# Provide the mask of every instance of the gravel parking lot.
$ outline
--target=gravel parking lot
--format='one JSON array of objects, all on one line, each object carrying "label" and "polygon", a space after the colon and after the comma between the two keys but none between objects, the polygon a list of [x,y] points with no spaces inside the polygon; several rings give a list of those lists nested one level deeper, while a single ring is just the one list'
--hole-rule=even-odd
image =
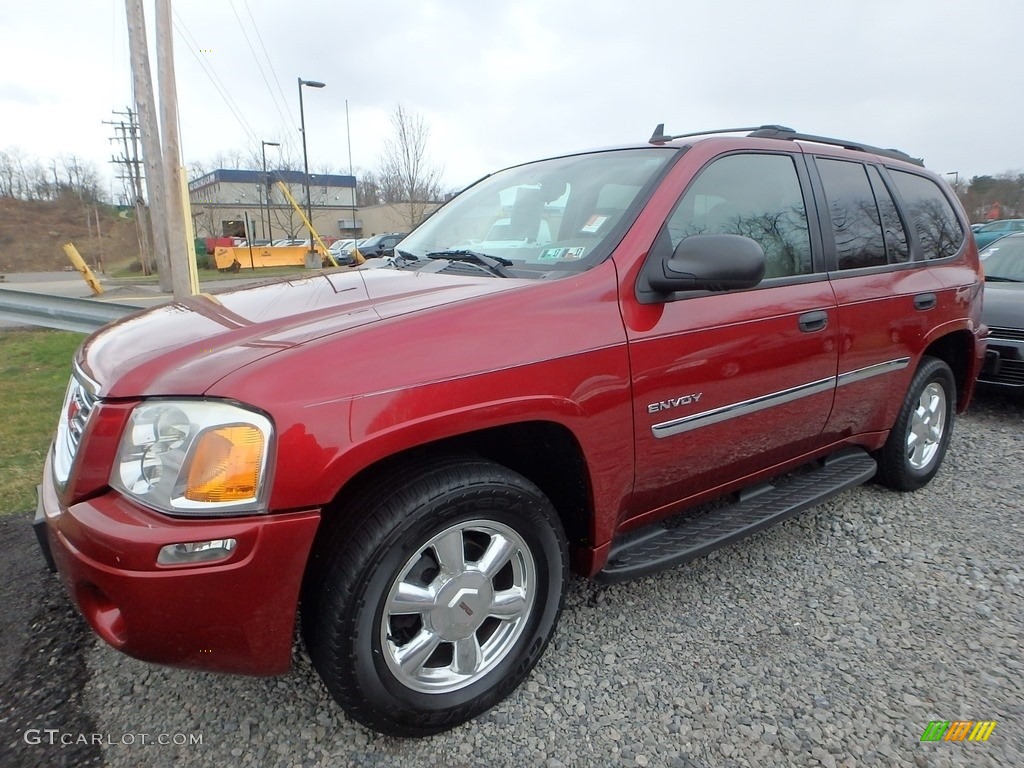
[{"label": "gravel parking lot", "polygon": [[[13,765],[206,766],[707,766],[1024,766],[1024,570],[1020,562],[1024,546],[1024,400],[983,393],[957,425],[951,449],[940,475],[924,491],[900,495],[869,484],[703,560],[661,575],[602,589],[576,578],[554,642],[527,683],[494,710],[448,734],[416,741],[381,737],[349,722],[327,695],[301,650],[291,675],[274,679],[228,677],[153,667],[122,656],[85,633],[52,578],[35,563],[31,581],[45,586],[45,598],[27,630],[30,649],[4,687],[3,747],[12,746]],[[919,742],[931,720],[998,720],[998,725],[986,743]],[[100,733],[103,745],[27,744],[28,729],[50,729],[72,734]]]}]

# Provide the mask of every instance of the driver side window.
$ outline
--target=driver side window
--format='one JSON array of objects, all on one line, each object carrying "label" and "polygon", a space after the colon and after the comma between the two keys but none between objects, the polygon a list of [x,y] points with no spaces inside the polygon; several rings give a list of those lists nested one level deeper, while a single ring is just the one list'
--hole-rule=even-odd
[{"label": "driver side window", "polygon": [[811,251],[806,210],[798,176],[792,158],[785,155],[753,154],[736,154],[719,158],[704,168],[676,206],[667,223],[673,250],[686,237],[699,234],[737,234],[753,239],[762,246],[766,257],[765,279],[812,273]]}]

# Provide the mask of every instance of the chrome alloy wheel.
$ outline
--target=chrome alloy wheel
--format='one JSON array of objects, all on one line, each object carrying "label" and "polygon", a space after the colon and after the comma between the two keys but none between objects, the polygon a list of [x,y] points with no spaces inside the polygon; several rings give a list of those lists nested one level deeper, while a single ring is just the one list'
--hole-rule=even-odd
[{"label": "chrome alloy wheel", "polygon": [[386,597],[381,618],[380,641],[386,663],[397,680],[412,690],[429,693],[445,693],[463,688],[481,679],[508,655],[523,631],[533,608],[537,584],[535,559],[522,537],[513,529],[496,521],[472,520],[455,524],[431,538],[402,566]]},{"label": "chrome alloy wheel", "polygon": [[909,465],[916,470],[926,469],[935,457],[939,449],[946,425],[947,402],[945,390],[940,383],[933,381],[924,388],[911,415],[906,441],[906,454]]}]

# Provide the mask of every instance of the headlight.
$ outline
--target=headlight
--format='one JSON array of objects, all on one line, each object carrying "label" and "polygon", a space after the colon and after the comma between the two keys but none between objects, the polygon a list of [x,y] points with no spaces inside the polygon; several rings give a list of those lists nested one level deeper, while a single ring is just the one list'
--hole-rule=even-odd
[{"label": "headlight", "polygon": [[196,515],[232,514],[265,510],[266,471],[273,427],[265,416],[232,404],[212,401],[188,401],[152,400],[134,408],[122,437],[110,481],[111,486],[146,505],[171,514]]}]

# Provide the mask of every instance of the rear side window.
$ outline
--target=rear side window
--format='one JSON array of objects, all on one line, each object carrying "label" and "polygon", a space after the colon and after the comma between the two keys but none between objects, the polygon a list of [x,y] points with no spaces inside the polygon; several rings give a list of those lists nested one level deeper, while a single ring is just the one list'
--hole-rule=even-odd
[{"label": "rear side window", "polygon": [[924,258],[929,259],[947,258],[956,254],[964,242],[965,235],[960,223],[950,203],[940,188],[933,180],[907,172],[888,169],[906,208],[906,212],[920,239]]},{"label": "rear side window", "polygon": [[910,252],[907,234],[897,208],[889,191],[876,168],[869,166],[867,170],[879,209],[888,257],[890,263],[902,263],[910,260]]},{"label": "rear side window", "polygon": [[792,159],[787,155],[737,154],[719,158],[706,167],[690,186],[668,220],[667,225],[673,249],[688,236],[702,234],[736,234],[751,238],[762,246],[766,257],[766,278],[807,274],[812,271],[811,252],[806,212],[800,182]]},{"label": "rear side window", "polygon": [[853,162],[818,158],[816,162],[824,188],[832,231],[834,235],[838,268],[842,270],[884,265],[888,263],[879,210],[864,165]]}]

